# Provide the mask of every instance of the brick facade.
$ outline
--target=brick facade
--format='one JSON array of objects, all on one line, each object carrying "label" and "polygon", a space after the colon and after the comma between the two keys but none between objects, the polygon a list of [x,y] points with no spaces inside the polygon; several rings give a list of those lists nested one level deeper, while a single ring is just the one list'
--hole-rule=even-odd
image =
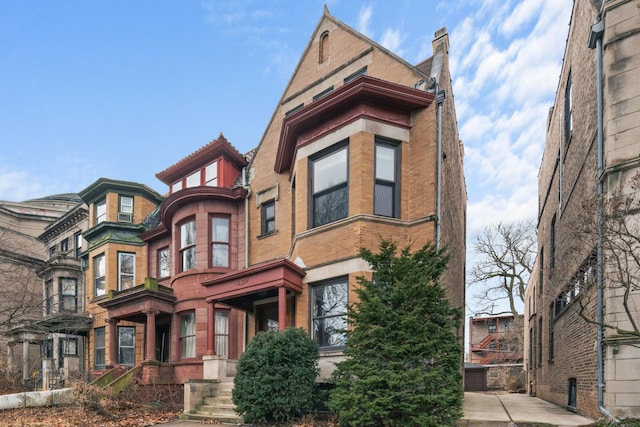
[{"label": "brick facade", "polygon": [[[530,393],[593,418],[602,417],[598,402],[598,362],[596,349],[597,327],[584,321],[579,312],[589,319],[596,320],[597,280],[596,238],[588,237],[597,233],[576,234],[576,223],[597,231],[596,213],[584,223],[584,200],[595,200],[597,185],[598,122],[596,66],[597,50],[589,45],[593,25],[600,13],[603,23],[603,145],[604,165],[602,178],[605,198],[629,184],[629,178],[637,173],[640,162],[639,126],[640,100],[636,82],[640,79],[640,18],[638,1],[622,1],[594,2],[587,0],[575,0],[563,64],[554,105],[549,114],[546,144],[539,175],[539,193],[538,258],[527,289],[525,315],[525,363]],[[605,410],[618,417],[640,416],[640,377],[637,368],[640,353],[635,347],[621,343],[615,331],[607,328],[604,337],[603,403]],[[620,293],[615,282],[605,279],[604,284],[604,323],[627,327],[622,310]],[[633,307],[632,315],[637,321],[639,312]],[[610,272],[605,271],[604,277],[611,277]]]}]

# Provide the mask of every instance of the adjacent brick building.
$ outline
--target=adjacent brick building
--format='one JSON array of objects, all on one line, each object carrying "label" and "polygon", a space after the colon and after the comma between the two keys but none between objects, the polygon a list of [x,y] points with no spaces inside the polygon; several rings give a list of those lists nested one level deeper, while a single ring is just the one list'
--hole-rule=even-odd
[{"label": "adjacent brick building", "polygon": [[[633,196],[637,190],[631,182],[640,170],[640,32],[640,1],[611,0],[607,1],[575,0],[555,103],[549,114],[545,150],[539,173],[539,191],[538,256],[527,291],[525,309],[525,355],[529,393],[594,418],[609,414],[620,417],[640,417],[640,353],[637,340],[615,328],[634,329],[629,319],[640,320],[640,301],[635,279],[627,295],[614,278],[621,268],[610,261],[618,259],[599,242],[598,202],[601,197],[607,207],[620,196]],[[632,227],[638,226],[634,209],[627,219]],[[627,253],[638,256],[640,248],[633,244]],[[607,325],[601,333],[594,322]],[[598,63],[602,64],[602,76],[599,81]],[[627,297],[629,312],[623,307]],[[637,273],[637,265],[629,271]]]}]

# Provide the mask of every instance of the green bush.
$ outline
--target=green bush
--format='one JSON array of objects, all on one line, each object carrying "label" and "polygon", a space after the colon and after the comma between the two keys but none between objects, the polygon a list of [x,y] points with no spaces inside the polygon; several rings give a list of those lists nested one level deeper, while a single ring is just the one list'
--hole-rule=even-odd
[{"label": "green bush", "polygon": [[454,425],[461,415],[462,395],[462,347],[454,332],[460,324],[461,311],[451,307],[439,280],[448,262],[447,255],[430,244],[412,254],[407,247],[398,254],[396,244],[390,241],[382,241],[379,255],[362,248],[360,256],[372,266],[374,280],[370,281],[361,277],[356,292],[359,300],[350,306],[348,312],[350,327],[345,352],[347,359],[338,363],[332,377],[335,384],[329,404],[338,414],[340,425],[344,427],[377,426],[416,426],[441,427]]},{"label": "green bush", "polygon": [[277,422],[289,422],[302,415],[303,411],[313,409],[316,403],[318,391],[315,380],[319,372],[318,366],[319,352],[317,344],[308,337],[306,332],[301,329],[289,328],[282,332],[259,332],[250,342],[238,362],[232,397],[238,413],[243,416],[245,422],[263,424]]}]

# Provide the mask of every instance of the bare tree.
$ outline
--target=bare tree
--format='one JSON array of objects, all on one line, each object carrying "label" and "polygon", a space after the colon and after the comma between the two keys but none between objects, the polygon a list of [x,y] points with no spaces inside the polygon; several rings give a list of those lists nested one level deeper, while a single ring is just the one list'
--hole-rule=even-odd
[{"label": "bare tree", "polygon": [[41,317],[43,297],[42,290],[42,282],[36,274],[36,269],[43,265],[43,261],[30,252],[30,237],[20,235],[9,228],[0,227],[0,291],[2,295],[0,303],[0,330],[5,330],[14,326],[26,319],[33,319]]},{"label": "bare tree", "polygon": [[[518,303],[523,304],[525,291],[534,263],[536,252],[536,232],[534,223],[530,221],[509,223],[499,223],[486,227],[483,232],[477,235],[473,247],[479,258],[470,271],[470,284],[480,288],[479,292],[475,293],[474,297],[478,306],[476,314],[494,315],[505,314],[511,314],[518,320]],[[508,306],[508,310],[500,309],[505,302]]]},{"label": "bare tree", "polygon": [[[628,183],[599,203],[596,196],[583,201],[582,208],[569,224],[576,245],[593,247],[592,253],[563,290],[563,295],[559,296],[569,303],[576,299],[577,304],[571,305],[586,322],[598,324],[591,308],[595,304],[596,292],[597,282],[596,243],[601,238],[602,252],[602,278],[607,316],[603,317],[602,326],[617,335],[617,340],[635,342],[640,338],[640,172],[631,177]],[[602,210],[602,231],[599,235],[596,220],[599,206]]]}]

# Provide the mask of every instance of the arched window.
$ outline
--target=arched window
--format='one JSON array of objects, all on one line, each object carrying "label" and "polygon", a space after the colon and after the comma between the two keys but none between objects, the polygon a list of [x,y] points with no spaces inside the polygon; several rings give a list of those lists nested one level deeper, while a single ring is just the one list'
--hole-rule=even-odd
[{"label": "arched window", "polygon": [[329,57],[329,32],[327,31],[320,36],[319,53],[319,63],[322,63],[326,61]]}]

